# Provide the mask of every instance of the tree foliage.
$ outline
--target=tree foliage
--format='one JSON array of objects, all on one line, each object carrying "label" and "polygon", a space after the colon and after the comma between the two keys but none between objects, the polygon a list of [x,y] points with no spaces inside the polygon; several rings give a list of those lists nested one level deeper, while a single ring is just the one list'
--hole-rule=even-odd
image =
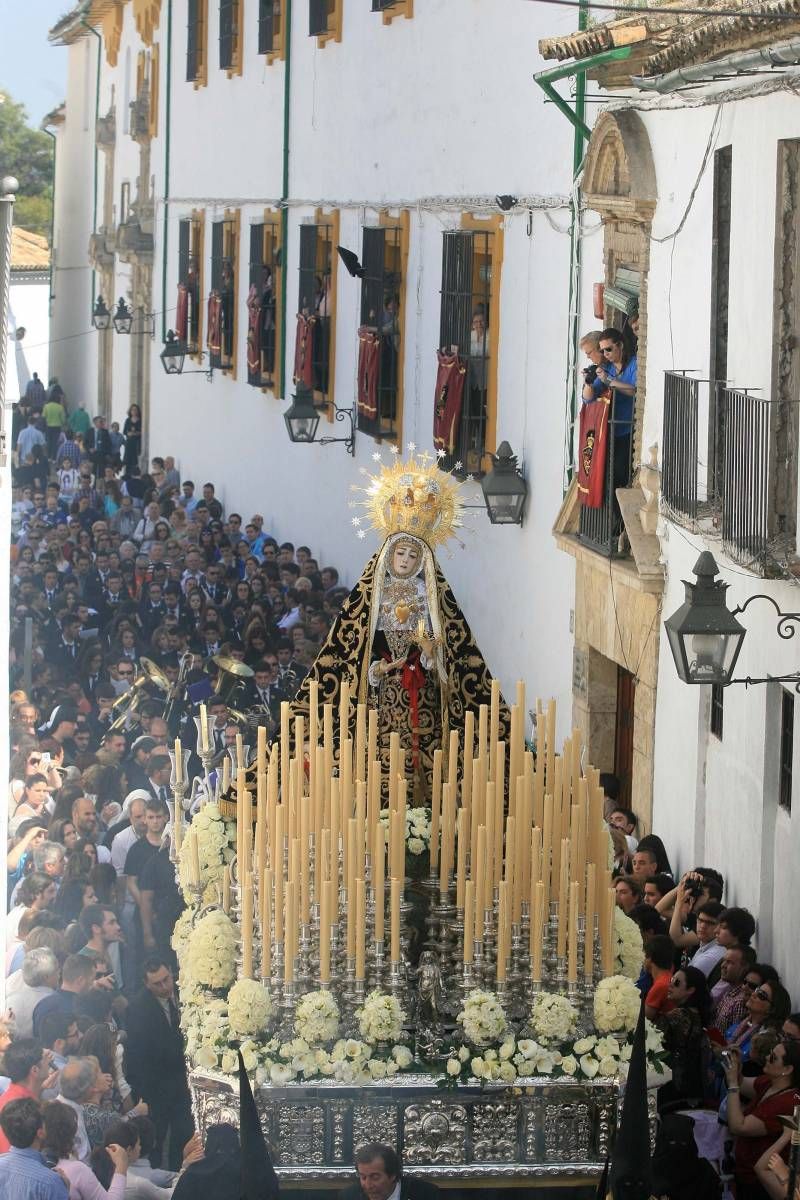
[{"label": "tree foliage", "polygon": [[31,127],[27,122],[27,114],[23,105],[15,102],[7,93],[0,92],[0,174],[15,176],[20,184],[14,209],[14,221],[20,228],[49,237],[53,196],[53,150],[52,139],[42,131]]}]

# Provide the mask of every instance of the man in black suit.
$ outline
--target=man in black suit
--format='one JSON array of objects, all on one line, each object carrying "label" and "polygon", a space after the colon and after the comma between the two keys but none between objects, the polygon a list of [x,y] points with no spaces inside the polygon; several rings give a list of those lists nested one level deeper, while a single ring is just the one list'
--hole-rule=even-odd
[{"label": "man in black suit", "polygon": [[161,955],[153,955],[145,960],[143,971],[144,987],[128,1006],[125,1074],[131,1085],[148,1104],[150,1118],[156,1127],[157,1143],[150,1160],[153,1166],[160,1166],[164,1143],[169,1133],[168,1167],[172,1170],[180,1170],[183,1148],[194,1132],[184,1055],[184,1044],[179,1022],[179,1005],[171,968]]},{"label": "man in black suit", "polygon": [[359,1181],[340,1191],[339,1200],[437,1200],[440,1191],[435,1186],[426,1182],[402,1177],[400,1158],[392,1147],[378,1143],[368,1143],[358,1148],[355,1154],[355,1164]]}]

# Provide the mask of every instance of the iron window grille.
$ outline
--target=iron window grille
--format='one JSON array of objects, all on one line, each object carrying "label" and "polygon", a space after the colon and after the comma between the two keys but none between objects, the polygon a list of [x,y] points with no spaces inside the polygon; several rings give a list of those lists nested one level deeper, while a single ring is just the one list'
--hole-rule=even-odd
[{"label": "iron window grille", "polygon": [[307,317],[315,317],[312,333],[312,365],[314,381],[314,402],[326,407],[332,400],[332,381],[330,377],[332,319],[334,308],[334,299],[331,288],[333,255],[335,251],[333,226],[329,224],[305,224],[300,226],[300,247],[298,312]]},{"label": "iron window grille", "polygon": [[309,36],[318,36],[329,32],[331,20],[335,15],[336,7],[336,0],[309,0]]},{"label": "iron window grille", "polygon": [[219,11],[219,63],[220,69],[231,70],[237,66],[238,54],[239,22],[239,0],[220,0]]},{"label": "iron window grille", "polygon": [[489,415],[489,332],[492,319],[492,289],[494,234],[488,231],[445,231],[443,239],[441,302],[439,343],[443,352],[456,353],[469,364],[458,437],[453,455],[443,460],[444,469],[451,469],[460,461],[464,473],[482,475],[484,457],[487,453],[486,434]]},{"label": "iron window grille", "polygon": [[276,382],[278,309],[280,290],[281,255],[278,223],[263,223],[250,225],[249,284],[257,290],[261,302],[260,321],[260,369],[254,372],[248,367],[248,384],[261,387],[274,387]]},{"label": "iron window grille", "polygon": [[206,0],[188,0],[187,15],[187,55],[186,80],[190,82],[198,82],[203,79],[205,72],[205,53],[206,31],[205,24]]},{"label": "iron window grille", "polygon": [[402,227],[363,228],[362,257],[361,326],[377,333],[380,339],[380,354],[377,389],[377,418],[371,421],[359,414],[358,426],[362,431],[377,437],[395,440],[399,437],[399,391],[402,338],[400,309],[402,276]]},{"label": "iron window grille", "polygon": [[722,685],[714,684],[711,688],[710,727],[710,733],[719,740],[721,741],[723,737],[724,715],[724,689]]},{"label": "iron window grille", "polygon": [[201,315],[200,279],[201,231],[200,222],[195,218],[187,218],[179,221],[178,258],[179,283],[186,287],[188,304],[187,321],[187,350],[189,354],[197,354],[200,349]]},{"label": "iron window grille", "polygon": [[258,21],[258,54],[270,54],[279,49],[279,45],[281,34],[281,0],[259,0]]},{"label": "iron window grille", "polygon": [[372,0],[372,12],[381,12],[387,9],[389,9],[395,6],[398,0]]},{"label": "iron window grille", "polygon": [[236,253],[236,222],[231,217],[212,223],[211,274],[211,289],[219,293],[221,300],[220,353],[209,352],[210,366],[230,370],[234,362],[236,311],[235,305],[236,287],[235,275]]},{"label": "iron window grille", "polygon": [[794,693],[785,689],[781,689],[781,725],[780,750],[779,805],[787,811],[791,813],[792,795],[793,751],[794,707]]}]

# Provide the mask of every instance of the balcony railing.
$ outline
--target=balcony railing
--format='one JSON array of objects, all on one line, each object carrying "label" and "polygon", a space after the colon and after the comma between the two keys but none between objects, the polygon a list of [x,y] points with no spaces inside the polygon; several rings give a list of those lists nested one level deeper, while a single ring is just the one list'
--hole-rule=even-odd
[{"label": "balcony railing", "polygon": [[745,389],[727,388],[724,383],[695,379],[683,372],[665,372],[662,463],[662,500],[668,513],[679,524],[720,534],[725,552],[731,559],[762,573],[767,565],[771,529],[770,490],[771,403]]},{"label": "balcony railing", "polygon": [[625,556],[627,549],[620,549],[620,541],[623,530],[623,524],[615,493],[616,488],[629,486],[631,475],[631,438],[627,436],[614,437],[616,425],[629,427],[630,422],[616,422],[612,420],[609,425],[608,451],[606,461],[603,502],[597,509],[581,505],[578,533],[580,540],[588,546],[609,558]]}]

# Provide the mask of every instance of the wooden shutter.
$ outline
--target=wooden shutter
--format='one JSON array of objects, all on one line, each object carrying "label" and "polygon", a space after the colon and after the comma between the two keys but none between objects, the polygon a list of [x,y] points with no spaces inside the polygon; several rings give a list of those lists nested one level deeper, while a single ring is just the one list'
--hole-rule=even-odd
[{"label": "wooden shutter", "polygon": [[327,32],[329,7],[328,6],[328,0],[309,0],[309,33],[313,36]]},{"label": "wooden shutter", "polygon": [[451,346],[457,346],[460,356],[465,357],[469,352],[472,306],[473,239],[472,232],[452,231],[443,234],[443,255],[440,326],[440,347],[449,353]]},{"label": "wooden shutter", "polygon": [[274,48],[274,14],[275,0],[259,0],[258,31],[258,52],[262,54],[271,53]]},{"label": "wooden shutter", "polygon": [[309,314],[313,314],[315,306],[315,284],[317,236],[318,230],[316,225],[300,225],[300,248],[298,313],[306,309]]},{"label": "wooden shutter", "polygon": [[191,219],[184,219],[179,222],[178,253],[178,269],[179,283],[187,284],[189,272],[189,266],[191,231]]},{"label": "wooden shutter", "polygon": [[198,78],[200,21],[200,6],[203,0],[188,0],[187,15],[187,54],[186,77],[187,81],[194,81]]},{"label": "wooden shutter", "polygon": [[372,228],[364,227],[363,232],[362,255],[362,265],[364,269],[361,294],[361,324],[372,326],[379,325],[383,305],[385,229],[381,228]]}]

